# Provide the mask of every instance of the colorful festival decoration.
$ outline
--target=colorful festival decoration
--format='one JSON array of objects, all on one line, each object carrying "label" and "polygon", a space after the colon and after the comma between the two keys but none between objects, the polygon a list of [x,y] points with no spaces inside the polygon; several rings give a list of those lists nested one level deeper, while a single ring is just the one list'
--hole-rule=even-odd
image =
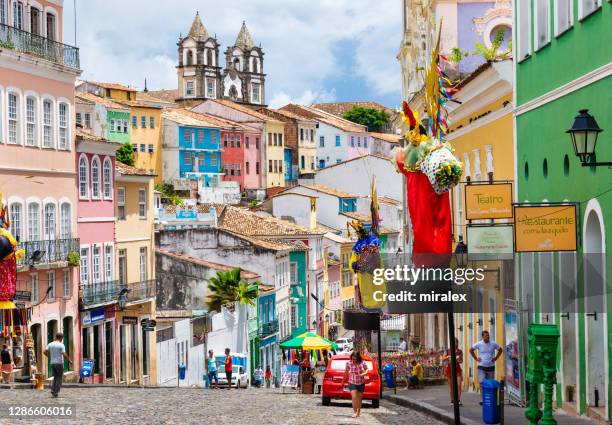
[{"label": "colorful festival decoration", "polygon": [[373,295],[374,291],[386,289],[378,285],[374,285],[373,278],[374,270],[383,267],[383,263],[381,255],[380,226],[381,221],[379,211],[378,198],[375,179],[373,179],[371,187],[371,203],[370,207],[371,217],[371,225],[369,230],[366,230],[362,223],[356,220],[352,220],[351,226],[354,230],[358,239],[353,247],[350,262],[351,269],[357,274],[359,289],[358,296],[359,304],[366,309],[381,309],[384,303],[379,301],[375,301]]},{"label": "colorful festival decoration", "polygon": [[452,249],[452,236],[449,190],[459,183],[463,170],[463,164],[452,154],[452,147],[443,139],[448,131],[448,114],[445,107],[457,90],[451,87],[451,82],[442,70],[441,61],[445,59],[440,54],[440,32],[439,30],[435,49],[432,53],[430,63],[425,72],[425,109],[429,117],[427,128],[419,121],[418,111],[412,111],[407,103],[403,101],[401,115],[408,128],[404,138],[409,142],[406,147],[396,151],[394,158],[397,170],[405,175],[407,183],[408,206],[414,235],[413,254],[450,254]]},{"label": "colorful festival decoration", "polygon": [[17,239],[9,232],[10,222],[8,212],[8,206],[2,207],[2,194],[0,191],[0,309],[15,309],[15,304],[11,300],[15,295],[17,275],[16,261],[24,256],[24,251],[17,248]]}]

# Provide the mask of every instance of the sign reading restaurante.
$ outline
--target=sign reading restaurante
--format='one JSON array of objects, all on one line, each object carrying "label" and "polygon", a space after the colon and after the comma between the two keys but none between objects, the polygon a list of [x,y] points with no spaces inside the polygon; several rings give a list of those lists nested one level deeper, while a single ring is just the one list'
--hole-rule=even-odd
[{"label": "sign reading restaurante", "polygon": [[512,199],[512,183],[491,183],[489,184],[465,184],[465,192],[466,220],[489,219],[513,218]]},{"label": "sign reading restaurante", "polygon": [[522,252],[575,251],[577,246],[576,221],[576,205],[558,205],[538,206],[516,205],[514,209],[515,219],[515,252]]}]

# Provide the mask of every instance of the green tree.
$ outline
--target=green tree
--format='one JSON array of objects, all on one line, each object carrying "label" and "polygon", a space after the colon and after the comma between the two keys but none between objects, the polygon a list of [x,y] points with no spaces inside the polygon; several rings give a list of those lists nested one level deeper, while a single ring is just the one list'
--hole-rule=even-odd
[{"label": "green tree", "polygon": [[130,166],[134,166],[135,161],[134,160],[133,150],[132,145],[128,142],[122,144],[116,152],[116,160],[122,163]]},{"label": "green tree", "polygon": [[241,268],[233,268],[233,270],[216,272],[218,273],[210,279],[208,287],[211,294],[207,302],[208,309],[211,311],[221,311],[221,307],[229,305],[237,302],[241,305],[247,305],[254,306],[257,298],[257,286],[244,281],[241,277]]},{"label": "green tree", "polygon": [[380,132],[384,126],[388,121],[388,115],[385,111],[367,107],[358,107],[356,106],[345,113],[343,117],[348,120],[368,127],[368,131]]},{"label": "green tree", "polygon": [[507,59],[511,58],[512,52],[512,41],[510,38],[507,50],[499,51],[502,45],[505,38],[505,32],[504,28],[498,28],[495,35],[490,47],[485,46],[484,44],[480,42],[476,43],[474,52],[471,54],[480,56],[488,61],[494,61]]}]

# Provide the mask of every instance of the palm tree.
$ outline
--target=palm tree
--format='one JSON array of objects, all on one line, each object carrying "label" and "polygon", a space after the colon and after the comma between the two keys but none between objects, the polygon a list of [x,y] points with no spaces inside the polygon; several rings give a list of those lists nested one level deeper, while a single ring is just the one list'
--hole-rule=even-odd
[{"label": "palm tree", "polygon": [[234,307],[237,302],[238,312],[238,320],[244,323],[243,329],[240,329],[237,340],[237,349],[246,348],[249,346],[245,343],[248,331],[247,332],[248,313],[247,306],[254,306],[258,295],[258,282],[251,284],[241,279],[241,268],[234,268],[228,271],[218,271],[216,276],[210,279],[208,288],[211,294],[207,302],[208,310],[220,312],[223,306],[233,311]]}]

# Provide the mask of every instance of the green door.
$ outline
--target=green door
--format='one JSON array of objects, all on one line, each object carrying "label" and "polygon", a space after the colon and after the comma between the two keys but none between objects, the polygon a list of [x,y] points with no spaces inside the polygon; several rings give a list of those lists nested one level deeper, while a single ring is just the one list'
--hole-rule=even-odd
[{"label": "green door", "polygon": [[[53,320],[47,323],[47,344],[53,342],[56,333],[57,325],[57,321]],[[48,372],[47,376],[52,376],[52,370],[49,356],[47,356],[47,360]]]},{"label": "green door", "polygon": [[[70,358],[71,354],[71,339],[72,319],[71,317],[67,317],[63,319],[63,325],[62,329],[63,335],[63,342],[65,347],[66,353]],[[70,365],[68,360],[64,359],[64,370],[69,370]]]}]

